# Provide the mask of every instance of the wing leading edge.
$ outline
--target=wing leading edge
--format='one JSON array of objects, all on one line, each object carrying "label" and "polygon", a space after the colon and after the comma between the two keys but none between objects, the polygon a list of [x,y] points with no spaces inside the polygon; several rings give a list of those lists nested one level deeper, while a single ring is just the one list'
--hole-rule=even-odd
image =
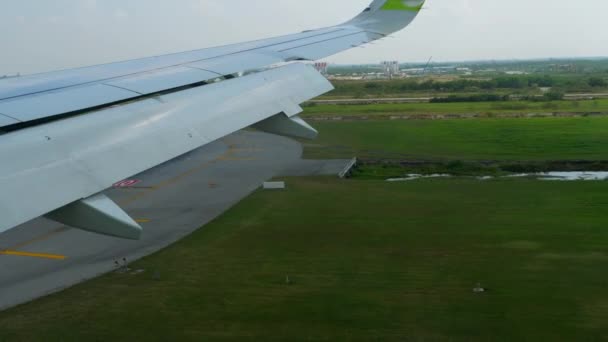
[{"label": "wing leading edge", "polygon": [[94,232],[126,238],[139,238],[140,229],[120,209],[97,195],[116,182],[151,168],[238,130],[251,126],[274,133],[310,138],[316,137],[316,131],[299,118],[300,104],[333,89],[328,81],[312,67],[295,61],[318,59],[383,37],[408,25],[420,11],[424,0],[376,0],[355,18],[341,25],[280,37],[239,44],[85,68],[34,75],[0,81],[0,160],[11,161],[0,165],[0,233],[37,217],[44,215],[63,223]]}]

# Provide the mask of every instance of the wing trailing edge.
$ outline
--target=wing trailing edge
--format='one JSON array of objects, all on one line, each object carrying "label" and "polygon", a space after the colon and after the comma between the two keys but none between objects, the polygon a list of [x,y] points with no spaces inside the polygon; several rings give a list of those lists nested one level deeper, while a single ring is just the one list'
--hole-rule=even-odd
[{"label": "wing trailing edge", "polygon": [[125,213],[107,198],[98,194],[116,182],[149,169],[238,130],[254,125],[260,129],[279,134],[313,139],[318,133],[297,115],[301,110],[300,104],[334,89],[330,83],[311,66],[296,62],[315,60],[380,39],[409,25],[418,14],[424,4],[424,0],[375,0],[363,12],[348,22],[335,26],[279,37],[155,57],[0,80],[0,160],[10,161],[0,165],[0,233],[39,216],[47,215],[55,220],[90,231],[127,238],[138,238],[142,229]]},{"label": "wing trailing edge", "polygon": [[[119,181],[149,169],[229,134],[255,124],[279,113],[294,115],[301,111],[299,104],[334,89],[330,83],[310,65],[297,63],[206,86],[113,107],[68,119],[29,128],[0,136],[0,160],[10,161],[0,165],[0,232],[4,231],[81,199],[96,195]],[[52,218],[61,221],[63,217],[72,217],[62,210]],[[78,226],[91,230],[96,229],[94,223],[86,224],[80,221]],[[114,235],[126,235],[115,231]]]}]

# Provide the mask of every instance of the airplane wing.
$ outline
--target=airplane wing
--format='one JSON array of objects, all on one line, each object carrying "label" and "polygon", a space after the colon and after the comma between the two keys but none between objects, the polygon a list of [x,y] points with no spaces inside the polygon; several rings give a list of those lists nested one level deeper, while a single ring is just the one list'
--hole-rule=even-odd
[{"label": "airplane wing", "polygon": [[125,238],[138,239],[142,228],[101,192],[121,180],[149,169],[236,131],[251,126],[277,134],[314,138],[317,132],[299,118],[300,104],[333,89],[330,83],[310,65],[301,62],[315,60],[380,39],[407,26],[421,10],[424,0],[374,0],[363,12],[351,20],[340,25],[280,37],[168,55],[0,80],[0,207],[0,233],[42,215],[80,229]]}]

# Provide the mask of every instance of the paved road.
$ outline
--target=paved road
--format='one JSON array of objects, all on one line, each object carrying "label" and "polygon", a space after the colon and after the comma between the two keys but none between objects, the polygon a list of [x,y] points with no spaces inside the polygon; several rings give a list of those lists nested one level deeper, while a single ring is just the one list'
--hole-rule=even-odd
[{"label": "paved road", "polygon": [[433,97],[403,97],[397,98],[387,97],[385,98],[366,98],[360,99],[356,98],[334,99],[318,99],[309,101],[310,103],[321,104],[349,105],[350,104],[370,104],[393,103],[422,103],[429,102]]},{"label": "paved road", "polygon": [[243,131],[232,135],[132,178],[141,181],[132,188],[112,189],[105,193],[118,203],[144,227],[144,233],[141,241],[130,241],[107,237],[69,228],[45,219],[37,219],[0,235],[0,309],[16,305],[59,290],[116,268],[114,262],[123,258],[132,261],[156,251],[180,239],[213,219],[259,187],[263,181],[279,175],[337,174],[347,161],[305,161],[300,159],[302,150],[300,144],[292,140],[259,132]]},{"label": "paved road", "polygon": [[[361,99],[355,98],[327,99],[318,99],[309,101],[310,103],[321,104],[350,105],[365,104],[401,103],[427,103],[434,97],[424,96],[419,97],[392,97],[370,98],[365,98]],[[573,94],[564,94],[565,99],[574,100],[608,98],[608,93],[573,93]],[[439,98],[446,98],[446,95],[438,95]],[[543,95],[533,95],[536,97],[543,97]]]}]

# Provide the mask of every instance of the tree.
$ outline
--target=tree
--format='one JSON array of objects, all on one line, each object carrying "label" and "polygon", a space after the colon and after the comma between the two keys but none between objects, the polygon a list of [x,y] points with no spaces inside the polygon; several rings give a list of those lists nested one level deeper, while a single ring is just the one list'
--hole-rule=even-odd
[{"label": "tree", "polygon": [[521,78],[513,77],[498,77],[500,78],[496,78],[497,86],[498,88],[502,88],[519,89],[524,88],[524,83]]},{"label": "tree", "polygon": [[606,81],[604,79],[597,77],[591,77],[588,81],[589,86],[594,87],[605,87],[608,85]]},{"label": "tree", "polygon": [[565,94],[563,92],[555,90],[553,90],[549,92],[545,94],[544,93],[544,98],[549,101],[554,101],[563,100]]}]

